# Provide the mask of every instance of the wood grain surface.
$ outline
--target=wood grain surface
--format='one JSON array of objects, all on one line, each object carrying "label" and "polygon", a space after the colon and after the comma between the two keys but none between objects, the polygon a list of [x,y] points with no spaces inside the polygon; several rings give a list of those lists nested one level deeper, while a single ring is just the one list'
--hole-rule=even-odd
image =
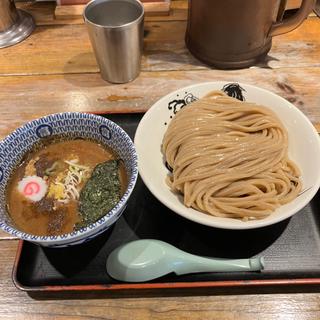
[{"label": "wood grain surface", "polygon": [[[25,2],[20,2],[16,3],[16,6],[21,9],[26,10],[32,14],[36,21],[37,25],[50,25],[73,24],[83,24],[83,18],[73,19],[54,19],[55,10],[56,6],[54,2],[41,2],[27,1]],[[188,5],[186,0],[177,0],[171,2],[169,15],[153,16],[149,16],[145,17],[145,21],[171,21],[186,20],[187,16],[187,5]]]},{"label": "wood grain surface", "polygon": [[[81,19],[84,11],[85,5],[81,5],[77,4],[79,5],[70,5],[56,6],[55,13],[54,15],[55,19],[64,19],[62,20],[71,19]],[[152,16],[166,16],[170,14],[170,4],[169,2],[165,2],[161,1],[163,2],[150,2],[144,3],[144,5],[145,17]]]},{"label": "wood grain surface", "polygon": [[[56,25],[54,26],[39,26],[31,36],[24,42],[15,46],[7,48],[1,56],[0,65],[0,75],[58,74],[83,73],[96,73],[98,69],[86,29],[84,25]],[[184,35],[186,27],[186,21],[157,21],[153,22],[146,22],[145,28],[144,53],[142,71],[164,71],[211,69],[201,63],[192,56],[186,48],[184,42]],[[255,67],[265,69],[309,67],[320,67],[319,53],[320,51],[319,18],[311,17],[300,27],[293,32],[273,38],[273,46],[266,60]]]},{"label": "wood grain surface", "polygon": [[[25,41],[13,47],[0,50],[0,139],[18,126],[41,115],[62,111],[114,112],[134,112],[145,111],[162,96],[178,88],[199,82],[222,80],[243,82],[257,85],[272,91],[289,100],[305,113],[320,132],[320,19],[312,16],[293,32],[274,38],[272,50],[265,61],[248,69],[228,71],[219,70],[203,65],[190,54],[184,45],[187,11],[187,1],[173,1],[170,15],[166,17],[149,17],[146,22],[142,72],[134,82],[121,85],[113,85],[101,80],[85,27],[80,20],[54,20],[54,4],[45,2],[38,3],[30,2],[18,3],[19,7],[32,13],[37,23],[36,31]],[[0,231],[0,320],[30,319],[59,320],[108,319],[122,320],[131,319],[198,319],[245,320],[255,319],[304,320],[320,320],[320,289],[315,287],[269,288],[256,288],[248,291],[184,290],[176,292],[160,291],[149,293],[98,293],[30,294],[17,290],[10,279],[18,241]]]},{"label": "wood grain surface", "polygon": [[[0,108],[4,110],[0,120],[0,137],[4,136],[18,126],[25,122],[46,114],[67,111],[82,111],[99,113],[116,112],[138,112],[145,111],[160,98],[173,90],[196,83],[219,80],[236,81],[256,85],[258,80],[260,86],[279,94],[293,103],[304,112],[319,129],[320,117],[320,84],[317,80],[319,76],[319,70],[312,68],[298,68],[299,72],[294,68],[264,69],[262,73],[260,69],[250,69],[225,72],[220,70],[174,71],[142,72],[138,78],[130,84],[114,85],[104,82],[98,73],[80,74],[69,74],[16,76],[0,77]],[[286,83],[289,87],[282,85]],[[10,105],[10,109],[5,107]]]}]

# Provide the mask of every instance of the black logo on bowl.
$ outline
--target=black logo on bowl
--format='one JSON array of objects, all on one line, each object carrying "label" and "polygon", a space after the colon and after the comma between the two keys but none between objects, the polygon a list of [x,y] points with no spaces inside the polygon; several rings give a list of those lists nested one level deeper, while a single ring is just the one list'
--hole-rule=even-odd
[{"label": "black logo on bowl", "polygon": [[226,93],[229,96],[237,99],[243,101],[245,101],[245,98],[243,94],[243,90],[244,92],[247,91],[243,88],[237,83],[229,83],[225,85],[224,85],[222,89],[222,91]]},{"label": "black logo on bowl", "polygon": [[105,139],[110,140],[111,138],[111,132],[109,128],[105,125],[101,125],[99,128],[99,131],[100,133]]},{"label": "black logo on bowl", "polygon": [[179,99],[179,94],[177,95],[177,99],[171,101],[168,105],[168,109],[173,111],[174,115],[175,114],[181,109],[188,104],[189,104],[192,102],[197,100],[199,98],[197,98],[191,93],[189,93],[185,92],[185,95],[183,99]]},{"label": "black logo on bowl", "polygon": [[53,132],[53,130],[51,126],[46,124],[41,124],[43,125],[39,125],[36,129],[36,134],[39,138],[43,138],[51,136]]},{"label": "black logo on bowl", "polygon": [[[182,97],[181,99],[179,94],[177,94],[176,99],[173,100],[168,103],[168,109],[174,114],[169,116],[171,120],[175,114],[185,106],[199,99],[196,97],[191,93],[185,92],[183,98]],[[163,124],[167,125],[167,121]]]},{"label": "black logo on bowl", "polygon": [[173,172],[173,168],[169,165],[167,161],[165,163],[166,168],[172,173]]}]

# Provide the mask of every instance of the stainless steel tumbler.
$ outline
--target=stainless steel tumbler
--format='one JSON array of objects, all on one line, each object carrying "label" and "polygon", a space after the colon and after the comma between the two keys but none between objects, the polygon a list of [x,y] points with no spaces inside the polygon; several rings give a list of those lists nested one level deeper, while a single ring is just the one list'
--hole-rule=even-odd
[{"label": "stainless steel tumbler", "polygon": [[87,4],[84,10],[83,16],[88,29],[90,39],[101,74],[103,79],[113,83],[125,83],[133,80],[139,75],[141,66],[141,59],[143,47],[144,8],[141,2],[137,0],[93,0]]}]

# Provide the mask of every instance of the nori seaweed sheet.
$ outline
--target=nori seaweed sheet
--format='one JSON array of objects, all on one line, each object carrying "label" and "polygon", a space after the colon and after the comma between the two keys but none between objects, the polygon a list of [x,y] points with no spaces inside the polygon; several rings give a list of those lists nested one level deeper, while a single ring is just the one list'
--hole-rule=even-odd
[{"label": "nori seaweed sheet", "polygon": [[85,226],[96,221],[103,216],[115,206],[119,201],[121,197],[121,186],[119,174],[119,164],[120,160],[111,160],[97,165],[94,169],[90,178],[80,192],[79,203],[79,212],[82,219],[83,220],[76,225],[77,228]]}]

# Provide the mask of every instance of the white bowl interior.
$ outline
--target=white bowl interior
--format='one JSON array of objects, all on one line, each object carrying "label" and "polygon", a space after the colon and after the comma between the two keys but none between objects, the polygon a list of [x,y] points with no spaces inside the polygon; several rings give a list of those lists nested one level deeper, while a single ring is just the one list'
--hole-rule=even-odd
[{"label": "white bowl interior", "polygon": [[279,117],[288,131],[289,139],[289,157],[296,162],[302,172],[303,192],[293,201],[279,208],[267,218],[260,220],[254,220],[245,222],[235,219],[214,217],[184,206],[182,200],[182,196],[172,192],[165,182],[168,171],[165,166],[161,148],[162,139],[164,134],[171,119],[172,111],[168,109],[168,103],[175,99],[180,99],[191,93],[199,99],[212,90],[220,90],[227,82],[215,82],[211,83],[203,83],[180,89],[164,97],[154,104],[145,115],[141,121],[136,132],[135,141],[139,162],[139,172],[144,182],[154,196],[170,209],[186,218],[205,225],[215,227],[227,229],[248,229],[266,226],[282,221],[302,209],[314,196],[320,186],[320,142],[317,132],[309,120],[300,110],[283,98],[266,90],[253,86],[239,83],[245,91],[244,93],[246,101],[258,103],[268,107],[274,111]]}]

